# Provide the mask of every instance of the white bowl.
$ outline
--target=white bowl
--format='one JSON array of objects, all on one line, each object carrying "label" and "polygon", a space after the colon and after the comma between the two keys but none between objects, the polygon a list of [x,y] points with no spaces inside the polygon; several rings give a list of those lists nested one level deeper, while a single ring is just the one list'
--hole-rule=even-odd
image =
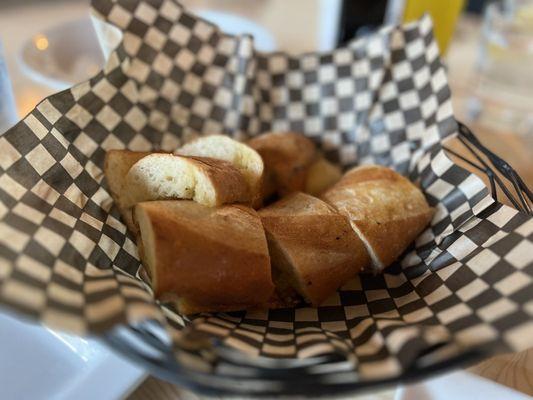
[{"label": "white bowl", "polygon": [[25,42],[21,52],[21,66],[31,78],[54,89],[62,90],[92,77],[104,66],[104,57],[100,48],[91,20],[88,17],[67,22],[35,35]]},{"label": "white bowl", "polygon": [[44,327],[23,322],[0,311],[0,391],[2,399],[51,399],[60,400],[75,399],[79,400],[90,399],[121,399],[133,390],[146,376],[146,372],[114,354],[105,346],[96,341],[59,333]]}]

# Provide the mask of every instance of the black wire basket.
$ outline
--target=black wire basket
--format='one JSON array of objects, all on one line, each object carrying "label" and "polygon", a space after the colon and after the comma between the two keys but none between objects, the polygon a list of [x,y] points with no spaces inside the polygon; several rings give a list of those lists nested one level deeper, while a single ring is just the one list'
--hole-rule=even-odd
[{"label": "black wire basket", "polygon": [[[248,359],[239,352],[226,346],[222,342],[204,337],[195,332],[189,337],[189,343],[184,347],[202,347],[201,343],[207,340],[212,353],[210,358],[214,359],[218,373],[192,373],[177,362],[172,349],[166,346],[150,332],[140,329],[130,329],[106,335],[103,339],[110,347],[124,356],[143,366],[155,376],[164,380],[208,396],[237,396],[270,397],[282,394],[288,396],[307,396],[318,397],[358,393],[366,390],[408,383],[429,377],[460,366],[464,367],[478,362],[494,353],[494,349],[481,346],[469,349],[450,349],[442,344],[425,350],[432,360],[425,360],[421,353],[419,362],[415,363],[399,377],[359,381],[351,375],[351,365],[345,357],[332,355],[306,359],[284,359],[260,358]],[[518,174],[508,163],[486,148],[468,127],[461,122],[457,122],[459,129],[457,138],[474,159],[465,157],[449,147],[443,146],[445,150],[485,175],[489,179],[492,197],[498,202],[496,187],[500,187],[511,203],[522,213],[532,215],[531,207],[532,193]],[[321,375],[325,371],[342,376],[344,372],[349,375],[345,383],[341,379],[323,382]],[[498,173],[512,185],[514,191],[510,191]],[[139,353],[139,343],[143,343],[146,353]],[[435,358],[440,350],[443,356]],[[215,381],[214,385],[205,383]],[[489,161],[483,160],[482,155]]]},{"label": "black wire basket", "polygon": [[[512,167],[509,163],[504,160],[484,146],[471,130],[467,126],[458,121],[459,130],[458,137],[462,144],[474,158],[474,160],[465,157],[448,147],[443,146],[446,151],[463,161],[473,168],[486,176],[490,183],[491,195],[495,201],[499,201],[497,188],[500,188],[513,207],[522,212],[528,215],[533,215],[532,206],[533,194],[521,177]],[[510,191],[508,185],[511,185],[512,189]]]}]

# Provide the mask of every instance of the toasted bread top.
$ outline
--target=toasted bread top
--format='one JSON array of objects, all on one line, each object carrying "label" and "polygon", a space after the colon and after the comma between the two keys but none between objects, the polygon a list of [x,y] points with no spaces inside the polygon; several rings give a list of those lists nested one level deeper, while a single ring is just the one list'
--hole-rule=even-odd
[{"label": "toasted bread top", "polygon": [[152,153],[149,152],[137,152],[126,150],[109,150],[106,154],[104,166],[104,172],[112,197],[122,216],[124,222],[131,231],[135,232],[136,228],[132,220],[131,209],[128,209],[125,205],[125,194],[127,190],[124,185],[126,176],[131,166],[144,157]]},{"label": "toasted bread top", "polygon": [[346,173],[340,181],[324,193],[322,198],[350,219],[352,226],[364,242],[372,258],[374,271],[378,272],[389,265],[401,254],[431,220],[433,213],[420,189],[406,178],[386,167],[374,165],[355,167]]},{"label": "toasted bread top", "polygon": [[283,279],[287,281],[309,302],[315,305],[319,304],[350,279],[354,278],[358,272],[369,265],[369,256],[362,242],[352,229],[346,216],[342,215],[324,201],[303,193],[294,193],[259,211],[266,232],[273,266],[280,271]]},{"label": "toasted bread top", "polygon": [[260,186],[264,170],[264,165],[261,156],[253,149],[247,145],[239,142],[225,135],[211,135],[197,138],[177,149],[176,154],[188,156],[196,156],[213,158],[229,162],[237,168],[242,173],[248,184],[251,192],[254,193],[258,191]]},{"label": "toasted bread top", "polygon": [[282,195],[297,191],[302,191],[305,189],[307,170],[316,158],[317,153],[315,144],[308,138],[301,134],[290,132],[280,133],[276,132],[261,135],[253,138],[247,142],[249,146],[256,150],[262,157],[265,165],[265,181],[264,196],[267,197],[274,193]]}]

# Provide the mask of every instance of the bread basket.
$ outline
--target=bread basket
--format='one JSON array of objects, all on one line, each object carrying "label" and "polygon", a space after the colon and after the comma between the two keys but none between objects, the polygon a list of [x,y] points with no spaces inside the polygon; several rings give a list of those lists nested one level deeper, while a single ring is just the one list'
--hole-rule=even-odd
[{"label": "bread basket", "polygon": [[[468,129],[455,120],[445,70],[441,63],[429,16],[405,26],[385,28],[330,52],[295,55],[256,52],[252,36],[229,36],[172,0],[92,0],[93,12],[122,31],[123,39],[110,54],[105,68],[92,79],[43,100],[32,112],[0,138],[0,305],[55,329],[99,337],[113,349],[140,364],[156,376],[205,394],[261,396],[288,395],[330,395],[416,379],[498,352],[524,350],[533,344],[533,222],[530,215],[496,202],[479,177],[460,167],[448,157],[442,142],[457,134],[475,151],[485,151]],[[128,234],[108,193],[102,170],[106,149],[123,148],[134,150],[173,150],[182,142],[198,134],[220,133],[241,139],[270,131],[299,131],[312,139],[328,158],[346,168],[359,164],[375,163],[390,166],[419,184],[436,213],[432,222],[400,260],[379,276],[360,275],[320,307],[209,315],[202,314],[190,319],[178,315],[172,308],[155,302],[143,275],[133,237]],[[517,204],[522,207],[532,195],[504,161],[495,163],[518,184]]]}]

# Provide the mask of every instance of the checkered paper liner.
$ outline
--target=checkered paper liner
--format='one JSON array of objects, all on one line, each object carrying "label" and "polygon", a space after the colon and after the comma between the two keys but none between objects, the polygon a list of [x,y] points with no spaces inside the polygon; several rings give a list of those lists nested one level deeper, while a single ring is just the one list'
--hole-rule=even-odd
[{"label": "checkered paper liner", "polygon": [[[96,77],[43,100],[32,112],[0,138],[0,301],[3,306],[56,328],[101,337],[115,349],[146,366],[158,376],[203,392],[256,395],[330,393],[418,377],[489,352],[525,349],[533,344],[533,222],[530,217],[493,201],[479,178],[450,161],[440,143],[457,132],[444,68],[440,62],[429,16],[403,27],[390,27],[331,52],[296,55],[256,52],[251,36],[230,36],[170,0],[93,0],[93,10],[102,18],[121,29],[124,38]],[[220,133],[241,139],[267,131],[300,131],[313,140],[329,159],[347,168],[357,164],[376,163],[390,166],[418,183],[437,212],[430,225],[398,261],[379,276],[362,275],[345,285],[322,306],[198,316],[191,319],[178,315],[171,307],[155,302],[143,277],[134,239],[127,231],[111,198],[101,169],[107,149],[170,150],[197,134]]]}]

